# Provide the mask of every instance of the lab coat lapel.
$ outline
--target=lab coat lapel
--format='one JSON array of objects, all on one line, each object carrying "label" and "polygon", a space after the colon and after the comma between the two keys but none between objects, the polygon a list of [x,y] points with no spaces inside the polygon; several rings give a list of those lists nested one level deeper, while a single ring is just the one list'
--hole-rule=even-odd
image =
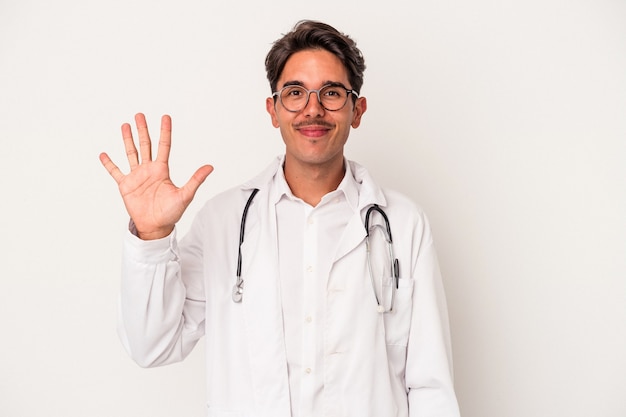
[{"label": "lab coat lapel", "polygon": [[348,198],[356,207],[353,215],[346,227],[339,244],[333,261],[337,261],[349,253],[362,243],[366,236],[366,231],[364,225],[364,214],[367,208],[373,204],[384,206],[386,203],[382,190],[375,184],[366,170],[358,164],[351,161],[347,161],[349,168],[348,172],[352,175],[358,188],[358,193],[351,196],[348,192]]},{"label": "lab coat lapel", "polygon": [[255,401],[262,415],[275,417],[290,416],[290,407],[288,377],[278,273],[275,206],[269,202],[267,189],[260,191],[250,209],[242,249],[243,260],[242,265],[242,278],[244,278],[244,293],[242,302],[248,338],[248,347]]},{"label": "lab coat lapel", "polygon": [[366,238],[366,234],[362,219],[359,211],[356,211],[348,223],[342,236],[340,241],[333,261],[335,262],[350,252],[360,244]]}]

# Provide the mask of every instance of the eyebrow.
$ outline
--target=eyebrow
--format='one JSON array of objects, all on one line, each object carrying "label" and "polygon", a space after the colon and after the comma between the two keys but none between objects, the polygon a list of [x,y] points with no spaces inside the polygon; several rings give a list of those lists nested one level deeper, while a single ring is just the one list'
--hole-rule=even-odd
[{"label": "eyebrow", "polygon": [[[341,87],[347,90],[351,90],[342,83],[337,81],[326,81],[324,82],[323,82],[320,88],[323,87],[330,86],[337,87]],[[296,80],[291,80],[293,81],[287,81],[283,84],[281,88],[283,88],[289,86],[299,86],[304,87],[304,83],[300,81]]]}]

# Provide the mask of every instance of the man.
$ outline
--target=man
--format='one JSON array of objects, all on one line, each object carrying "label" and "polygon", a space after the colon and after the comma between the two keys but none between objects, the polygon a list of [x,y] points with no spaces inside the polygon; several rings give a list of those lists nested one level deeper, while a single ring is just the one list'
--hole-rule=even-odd
[{"label": "man", "polygon": [[151,144],[143,114],[135,116],[140,145],[137,152],[129,124],[121,126],[131,172],[125,176],[105,153],[100,160],[118,184],[131,220],[131,230],[124,242],[120,335],[131,357],[142,366],[156,366],[183,360],[201,336],[206,335],[209,416],[355,416],[359,417],[414,416],[459,416],[453,387],[450,344],[445,299],[429,225],[423,213],[403,195],[379,188],[364,168],[344,158],[343,150],[351,128],[357,128],[368,104],[360,94],[365,66],[362,55],[352,39],[322,22],[302,21],[274,44],[265,61],[272,94],[265,102],[273,126],[280,129],[286,152],[253,180],[212,198],[197,215],[189,233],[178,243],[174,226],[213,167],[201,166],[185,186],[178,188],[169,180],[168,159],[171,141],[171,119],[163,116],[157,157],[152,161]]}]

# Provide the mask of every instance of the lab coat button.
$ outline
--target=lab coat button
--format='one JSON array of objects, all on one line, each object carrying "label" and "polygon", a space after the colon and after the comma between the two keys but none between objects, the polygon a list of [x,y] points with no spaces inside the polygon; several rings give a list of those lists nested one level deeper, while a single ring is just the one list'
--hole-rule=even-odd
[{"label": "lab coat button", "polygon": [[312,322],[312,318],[311,316],[307,316],[305,319],[305,320],[307,323],[311,323]]},{"label": "lab coat button", "polygon": [[308,375],[309,374],[312,372],[311,368],[306,368],[305,371]]}]

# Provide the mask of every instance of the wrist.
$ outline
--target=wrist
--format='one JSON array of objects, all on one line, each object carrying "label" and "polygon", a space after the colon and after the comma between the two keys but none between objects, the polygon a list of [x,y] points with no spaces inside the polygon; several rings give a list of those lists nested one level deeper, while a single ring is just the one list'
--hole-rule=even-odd
[{"label": "wrist", "polygon": [[165,238],[171,234],[174,228],[173,225],[171,228],[159,230],[158,231],[146,232],[137,231],[137,235],[140,239],[145,240],[153,240]]},{"label": "wrist", "polygon": [[132,234],[136,236],[142,240],[155,240],[164,238],[170,235],[174,229],[174,225],[159,229],[150,231],[143,231],[139,229],[134,221],[130,218],[129,226],[129,230]]}]

